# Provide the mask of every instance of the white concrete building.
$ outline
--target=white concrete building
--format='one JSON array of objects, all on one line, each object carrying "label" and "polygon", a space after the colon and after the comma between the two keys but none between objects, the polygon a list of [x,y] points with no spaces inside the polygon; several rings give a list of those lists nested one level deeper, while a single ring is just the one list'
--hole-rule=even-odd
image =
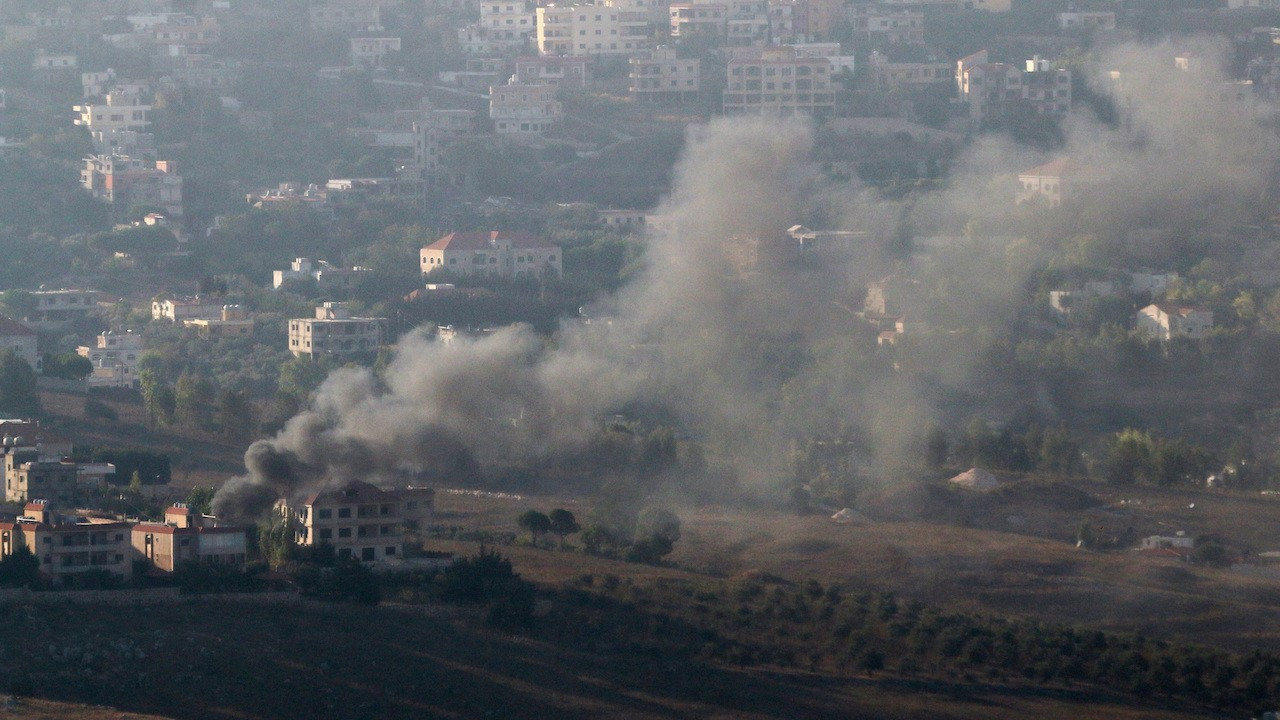
[{"label": "white concrete building", "polygon": [[1211,311],[1167,304],[1152,304],[1140,310],[1135,316],[1135,326],[1138,331],[1150,337],[1163,341],[1168,341],[1175,338],[1202,339],[1208,335],[1213,326],[1213,315]]},{"label": "white concrete building", "polygon": [[94,369],[88,380],[89,387],[134,387],[137,381],[138,360],[145,348],[145,344],[142,336],[131,331],[121,332],[108,331],[97,335],[94,346],[81,346],[77,348],[77,354],[90,360]]},{"label": "white concrete building", "polygon": [[35,331],[23,324],[4,316],[0,316],[0,351],[10,350],[18,357],[28,363],[38,373],[41,369],[41,357],[37,348],[38,336]]},{"label": "white concrete building", "polygon": [[552,276],[560,276],[563,271],[560,248],[532,234],[521,232],[492,231],[488,232],[454,232],[420,250],[420,266],[424,276],[443,271],[465,276],[472,275],[513,278]]},{"label": "white concrete building", "polygon": [[44,290],[31,291],[36,307],[23,321],[27,325],[38,330],[52,330],[61,329],[71,322],[85,318],[89,313],[97,308],[98,292],[93,290],[68,289]]},{"label": "white concrete building", "polygon": [[79,105],[72,107],[75,113],[74,124],[85,128],[92,134],[126,131],[146,132],[150,124],[150,116],[151,106],[142,102],[138,96],[112,90],[107,94],[105,103]]},{"label": "white concrete building", "polygon": [[517,83],[513,82],[490,88],[490,116],[497,134],[540,134],[547,131],[563,117],[562,104],[556,100],[557,87],[550,85],[530,85]]},{"label": "white concrete building", "polygon": [[629,60],[630,97],[637,102],[670,103],[696,102],[701,90],[701,67],[699,58],[680,58],[674,47],[659,47],[651,50],[634,53]]},{"label": "white concrete building", "polygon": [[377,37],[361,36],[349,38],[349,56],[351,65],[366,68],[377,68],[382,67],[388,55],[401,52],[402,43],[400,37]]},{"label": "white concrete building", "polygon": [[652,35],[648,8],[638,4],[633,0],[599,0],[599,4],[550,4],[536,9],[536,42],[539,53],[545,55],[626,55],[651,46]]},{"label": "white concrete building", "polygon": [[381,346],[384,318],[366,317],[353,317],[342,302],[326,302],[316,309],[316,316],[312,318],[299,318],[289,320],[288,346],[291,353],[296,356],[314,357],[318,355],[347,355],[364,352],[375,352]]},{"label": "white concrete building", "polygon": [[152,308],[152,319],[163,319],[175,322],[180,322],[190,319],[216,319],[221,318],[223,304],[203,300],[197,296],[192,298],[167,298],[153,301]]}]

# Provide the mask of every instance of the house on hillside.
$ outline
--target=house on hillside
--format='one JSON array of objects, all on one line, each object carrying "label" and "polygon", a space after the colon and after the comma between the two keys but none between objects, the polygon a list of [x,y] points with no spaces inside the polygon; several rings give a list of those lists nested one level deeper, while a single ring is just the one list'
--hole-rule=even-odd
[{"label": "house on hillside", "polygon": [[1135,316],[1135,328],[1140,332],[1161,341],[1168,341],[1174,338],[1202,339],[1208,335],[1213,326],[1213,313],[1210,311],[1164,303],[1154,303],[1139,310]]},{"label": "house on hillside", "polygon": [[360,560],[364,562],[396,561],[403,557],[404,532],[420,526],[433,511],[434,489],[406,487],[398,490],[383,490],[365,481],[351,481],[332,489],[312,494],[296,508],[283,507],[284,513],[294,515],[298,522],[297,543],[306,546],[329,544],[334,548],[339,558]]},{"label": "house on hillside", "polygon": [[529,233],[508,231],[453,232],[420,251],[420,267],[424,275],[445,271],[465,276],[516,278],[549,276],[558,277],[563,274],[560,247]]},{"label": "house on hillside", "polygon": [[1079,198],[1080,193],[1092,185],[1098,184],[1102,179],[1101,173],[1070,158],[1063,157],[1026,170],[1019,173],[1016,200],[1019,204],[1037,199],[1047,203],[1051,207],[1058,207],[1073,202]]},{"label": "house on hillside", "polygon": [[38,373],[41,369],[41,358],[37,348],[38,337],[35,331],[23,324],[4,316],[0,316],[0,351],[11,350],[15,355],[28,363]]}]

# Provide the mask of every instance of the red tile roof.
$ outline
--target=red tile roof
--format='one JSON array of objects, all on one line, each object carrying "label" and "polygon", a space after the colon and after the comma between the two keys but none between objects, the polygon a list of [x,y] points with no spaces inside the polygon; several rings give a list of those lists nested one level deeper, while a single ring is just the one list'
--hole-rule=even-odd
[{"label": "red tile roof", "polygon": [[6,316],[0,315],[0,337],[27,336],[33,336],[37,334],[35,331],[20,323]]},{"label": "red tile roof", "polygon": [[305,500],[305,505],[311,506],[320,503],[345,504],[352,504],[376,502],[389,502],[397,500],[394,496],[367,482],[361,481],[350,481],[332,489],[313,494]]},{"label": "red tile roof", "polygon": [[495,242],[500,239],[509,240],[513,248],[546,248],[555,247],[553,243],[548,242],[533,234],[519,231],[477,231],[475,232],[456,232],[448,234],[425,248],[431,250],[485,250],[492,249]]}]

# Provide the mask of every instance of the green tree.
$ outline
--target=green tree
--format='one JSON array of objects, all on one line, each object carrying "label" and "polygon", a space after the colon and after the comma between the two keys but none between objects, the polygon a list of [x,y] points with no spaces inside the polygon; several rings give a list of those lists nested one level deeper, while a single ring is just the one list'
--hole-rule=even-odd
[{"label": "green tree", "polygon": [[25,545],[20,545],[11,554],[0,559],[0,587],[31,587],[37,585],[40,580],[39,569],[40,565],[39,560]]},{"label": "green tree", "polygon": [[940,468],[946,464],[948,452],[948,443],[945,431],[941,427],[934,425],[927,431],[924,441],[924,456],[925,464],[931,468]]},{"label": "green tree", "polygon": [[564,549],[564,541],[566,536],[577,533],[581,530],[580,526],[572,512],[562,508],[552,509],[548,516],[550,525],[549,530],[560,538],[560,548]]},{"label": "green tree", "polygon": [[531,509],[521,514],[518,520],[519,526],[529,532],[534,545],[537,545],[541,536],[551,530],[551,521],[547,515],[537,510]]},{"label": "green tree", "polygon": [[38,414],[41,410],[35,372],[30,365],[11,350],[4,350],[0,355],[0,412],[5,412],[11,415],[29,416]]},{"label": "green tree", "polygon": [[42,371],[45,376],[74,380],[89,376],[93,371],[93,364],[89,359],[76,353],[64,353],[56,355],[46,353],[43,357]]},{"label": "green tree", "polygon": [[278,568],[288,562],[292,556],[295,545],[295,527],[291,518],[283,515],[273,513],[268,522],[259,528],[259,552],[272,569]]},{"label": "green tree", "polygon": [[139,386],[143,398],[144,420],[148,429],[155,429],[159,424],[166,423],[172,412],[172,391],[160,379],[158,374],[153,370],[149,368],[142,370],[139,374]]},{"label": "green tree", "polygon": [[15,289],[11,289],[0,293],[0,309],[9,316],[20,320],[33,314],[37,308],[37,301],[34,295],[28,291]]},{"label": "green tree", "polygon": [[244,391],[233,391],[228,389],[219,394],[217,401],[216,418],[217,426],[224,437],[234,440],[244,440],[254,435],[254,414],[253,407]]},{"label": "green tree", "polygon": [[185,500],[186,504],[193,512],[203,514],[211,514],[211,502],[216,493],[216,488],[205,486],[192,487]]},{"label": "green tree", "polygon": [[190,428],[199,428],[208,422],[208,410],[213,397],[213,391],[208,381],[204,378],[191,373],[184,373],[179,377],[174,390],[174,419],[179,425]]}]

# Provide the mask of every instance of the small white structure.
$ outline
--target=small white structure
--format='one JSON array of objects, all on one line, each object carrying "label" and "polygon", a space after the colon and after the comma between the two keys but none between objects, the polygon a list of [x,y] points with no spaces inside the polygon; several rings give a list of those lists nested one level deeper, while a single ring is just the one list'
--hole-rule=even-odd
[{"label": "small white structure", "polygon": [[838,524],[845,524],[862,523],[867,521],[867,517],[856,511],[846,507],[831,516],[831,520]]},{"label": "small white structure", "polygon": [[953,477],[948,481],[950,484],[974,491],[987,491],[999,487],[999,482],[995,476],[988,471],[975,467]]},{"label": "small white structure", "polygon": [[1155,535],[1144,538],[1140,542],[1140,549],[1145,550],[1151,550],[1169,548],[1184,548],[1189,549],[1194,547],[1194,539],[1186,535],[1185,531],[1179,531],[1173,536],[1163,536]]}]

